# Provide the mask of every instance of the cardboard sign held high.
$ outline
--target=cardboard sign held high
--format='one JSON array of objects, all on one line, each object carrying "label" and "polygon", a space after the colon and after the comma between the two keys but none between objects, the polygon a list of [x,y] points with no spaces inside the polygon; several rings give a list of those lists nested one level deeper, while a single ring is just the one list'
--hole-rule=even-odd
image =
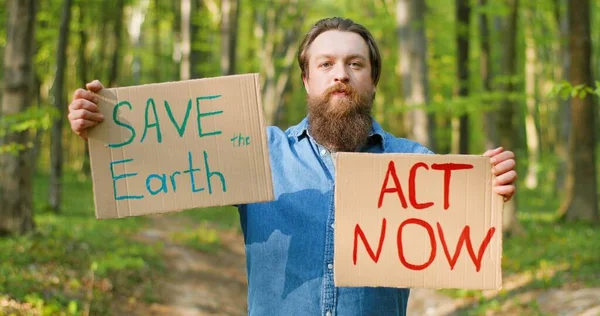
[{"label": "cardboard sign held high", "polygon": [[336,206],[335,223],[334,277],[336,286],[364,286],[493,289],[501,288],[502,226],[502,197],[492,192],[493,179],[489,157],[457,155],[375,154],[340,153],[337,157],[335,202]]},{"label": "cardboard sign held high", "polygon": [[89,144],[96,213],[96,218],[117,218],[175,211],[193,208],[237,204],[273,200],[273,192],[265,127],[260,99],[259,79],[257,74],[251,74],[109,89],[99,91],[99,109],[105,118],[104,122],[89,131]]}]

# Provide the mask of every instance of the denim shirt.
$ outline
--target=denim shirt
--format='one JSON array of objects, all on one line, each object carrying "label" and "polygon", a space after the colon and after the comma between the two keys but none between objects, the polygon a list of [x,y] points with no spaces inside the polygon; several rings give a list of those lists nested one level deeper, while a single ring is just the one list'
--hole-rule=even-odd
[{"label": "denim shirt", "polygon": [[[271,202],[238,205],[245,244],[248,284],[249,315],[405,315],[409,289],[374,287],[335,287],[333,277],[334,239],[334,162],[328,150],[316,142],[308,132],[308,121],[306,117],[302,122],[284,132],[276,127],[268,127],[267,132],[275,199]],[[374,121],[368,142],[361,151],[373,153],[431,153],[428,149],[412,141],[395,137],[383,130],[378,123]]]}]

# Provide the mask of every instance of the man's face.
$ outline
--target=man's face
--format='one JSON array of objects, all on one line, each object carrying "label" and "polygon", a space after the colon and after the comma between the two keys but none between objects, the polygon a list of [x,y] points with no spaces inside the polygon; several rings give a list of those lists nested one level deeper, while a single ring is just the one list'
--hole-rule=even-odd
[{"label": "man's face", "polygon": [[[375,88],[371,76],[371,68],[369,56],[369,49],[364,39],[356,33],[333,30],[329,30],[319,35],[311,44],[307,52],[309,57],[308,70],[308,78],[303,78],[306,91],[309,97],[317,97],[322,95],[325,90],[338,82],[340,82],[352,85],[361,94],[373,94]],[[335,97],[341,97],[341,94],[336,94]]]},{"label": "man's face", "polygon": [[332,30],[322,33],[313,41],[308,50],[308,76],[303,79],[307,93],[308,105],[309,130],[317,142],[335,151],[357,151],[365,144],[372,126],[371,111],[375,87],[372,80],[368,46],[362,37],[356,33],[337,31]]}]

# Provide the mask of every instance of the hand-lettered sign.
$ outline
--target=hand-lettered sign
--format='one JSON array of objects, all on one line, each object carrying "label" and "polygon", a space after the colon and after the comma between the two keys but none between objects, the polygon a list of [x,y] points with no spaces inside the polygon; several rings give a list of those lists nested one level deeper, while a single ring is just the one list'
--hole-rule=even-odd
[{"label": "hand-lettered sign", "polygon": [[334,278],[336,286],[367,286],[490,289],[501,288],[502,224],[503,197],[492,192],[493,179],[489,157],[462,155],[380,154],[339,153],[336,163]]},{"label": "hand-lettered sign", "polygon": [[99,109],[105,118],[104,122],[91,129],[89,133],[89,144],[96,213],[96,218],[116,218],[168,212],[201,207],[238,204],[273,200],[273,192],[265,127],[260,99],[259,79],[257,74],[250,74],[108,89],[99,91]]}]

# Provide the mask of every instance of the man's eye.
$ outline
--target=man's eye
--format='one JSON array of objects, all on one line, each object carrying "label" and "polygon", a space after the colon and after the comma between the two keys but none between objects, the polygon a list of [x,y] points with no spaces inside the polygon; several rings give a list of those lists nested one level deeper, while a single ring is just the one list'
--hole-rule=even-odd
[{"label": "man's eye", "polygon": [[350,63],[350,66],[355,68],[359,68],[362,67],[362,64],[358,62],[354,62]]},{"label": "man's eye", "polygon": [[329,62],[324,62],[320,64],[320,67],[327,67],[331,66],[331,63]]}]

